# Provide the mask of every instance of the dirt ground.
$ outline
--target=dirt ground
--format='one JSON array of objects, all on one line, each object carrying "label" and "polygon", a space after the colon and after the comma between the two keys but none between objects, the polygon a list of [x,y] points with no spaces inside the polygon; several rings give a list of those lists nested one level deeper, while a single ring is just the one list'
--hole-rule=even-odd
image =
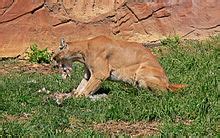
[{"label": "dirt ground", "polygon": [[58,70],[53,68],[50,64],[37,64],[31,63],[25,60],[8,60],[4,61],[0,61],[0,75],[10,73],[32,73],[36,72],[44,74],[49,74],[56,73],[60,72]]},{"label": "dirt ground", "polygon": [[116,121],[108,121],[110,122],[98,124],[94,125],[94,129],[99,131],[113,135],[125,134],[131,136],[150,136],[152,135],[159,134],[160,130],[159,129],[159,124],[161,124],[157,121],[152,121],[148,122],[144,121],[135,122],[131,123],[132,122]]}]

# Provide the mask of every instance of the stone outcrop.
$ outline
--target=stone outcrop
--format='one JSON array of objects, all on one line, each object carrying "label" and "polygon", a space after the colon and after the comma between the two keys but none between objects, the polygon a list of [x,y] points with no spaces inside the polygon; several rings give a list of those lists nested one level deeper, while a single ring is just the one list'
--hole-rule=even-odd
[{"label": "stone outcrop", "polygon": [[125,39],[131,41],[145,42],[157,40],[165,36],[173,35],[177,34],[184,38],[197,39],[204,38],[210,35],[215,34],[220,32],[220,0],[160,0],[79,0],[0,0],[0,57],[5,57],[16,56],[24,53],[31,44],[36,43],[42,48],[47,47],[52,50],[56,48],[58,45],[60,37],[64,37],[68,40],[80,40],[90,38],[99,35],[106,35],[120,39]]}]

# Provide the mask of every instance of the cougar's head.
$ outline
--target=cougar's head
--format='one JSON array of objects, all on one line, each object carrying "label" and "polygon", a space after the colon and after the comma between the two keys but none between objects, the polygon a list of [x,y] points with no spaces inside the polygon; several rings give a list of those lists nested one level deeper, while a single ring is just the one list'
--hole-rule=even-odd
[{"label": "cougar's head", "polygon": [[59,69],[62,75],[62,78],[65,79],[70,76],[72,70],[72,66],[71,62],[67,61],[67,59],[65,59],[66,51],[68,47],[68,46],[65,41],[64,38],[61,38],[59,47],[54,52],[51,60],[52,62],[52,66],[56,68],[60,68]]},{"label": "cougar's head", "polygon": [[64,38],[61,38],[59,47],[56,49],[54,51],[51,58],[52,64],[53,66],[57,66],[59,61],[63,58],[64,58],[65,53],[65,49],[67,49],[67,45],[68,46],[65,41]]}]

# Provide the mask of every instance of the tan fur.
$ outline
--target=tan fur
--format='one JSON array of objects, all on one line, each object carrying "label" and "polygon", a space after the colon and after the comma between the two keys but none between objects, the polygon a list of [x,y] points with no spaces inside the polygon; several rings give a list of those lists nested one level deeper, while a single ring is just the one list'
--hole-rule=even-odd
[{"label": "tan fur", "polygon": [[[154,89],[166,90],[170,90],[172,91],[184,87],[184,85],[178,84],[170,84],[166,75],[163,69],[149,49],[145,48],[141,43],[120,41],[121,40],[114,40],[110,38],[103,36],[99,36],[92,39],[82,41],[66,42],[64,48],[55,52],[53,59],[60,65],[69,68],[74,61],[79,61],[85,65],[85,74],[83,79],[77,88],[77,89],[72,91],[72,94],[76,96],[88,96],[98,90],[102,82],[107,79],[116,80],[120,80],[139,87]],[[62,41],[62,45],[64,44]]]}]

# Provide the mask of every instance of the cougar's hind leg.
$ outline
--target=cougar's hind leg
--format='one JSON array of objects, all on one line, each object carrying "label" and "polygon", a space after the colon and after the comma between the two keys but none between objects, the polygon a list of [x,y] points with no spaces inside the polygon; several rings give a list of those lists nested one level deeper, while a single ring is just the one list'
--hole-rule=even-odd
[{"label": "cougar's hind leg", "polygon": [[163,70],[161,70],[160,68],[152,67],[148,67],[150,66],[141,68],[137,74],[136,78],[138,83],[139,87],[142,87],[147,88],[153,90],[160,90],[167,91],[168,85],[169,87],[169,82],[166,75]]},{"label": "cougar's hind leg", "polygon": [[140,79],[136,82],[138,82],[138,86],[140,87],[149,89],[155,91],[159,90],[166,91],[167,91],[167,85],[162,82],[161,81],[159,78],[155,77],[149,77],[141,79]]}]

